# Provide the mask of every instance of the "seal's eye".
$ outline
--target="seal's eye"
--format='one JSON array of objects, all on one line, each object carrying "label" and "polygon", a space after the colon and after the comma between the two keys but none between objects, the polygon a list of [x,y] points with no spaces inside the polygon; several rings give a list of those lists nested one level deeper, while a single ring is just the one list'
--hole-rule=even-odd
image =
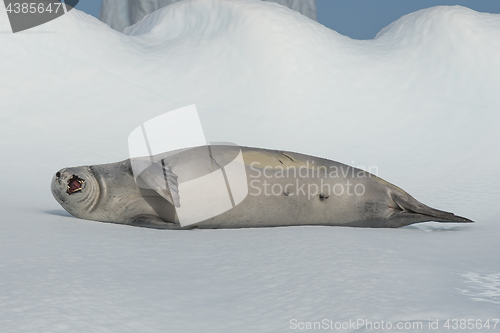
[{"label": "seal's eye", "polygon": [[59,173],[61,172],[57,172],[56,175],[57,178],[59,178],[61,174]]},{"label": "seal's eye", "polygon": [[84,180],[75,175],[74,175],[68,180],[67,187],[67,193],[70,195],[74,193],[78,192],[82,190],[82,186],[84,182]]}]

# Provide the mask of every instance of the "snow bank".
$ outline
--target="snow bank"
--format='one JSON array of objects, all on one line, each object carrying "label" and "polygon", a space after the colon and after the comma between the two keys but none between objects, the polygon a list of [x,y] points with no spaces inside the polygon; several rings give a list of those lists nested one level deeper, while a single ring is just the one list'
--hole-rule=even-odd
[{"label": "snow bank", "polygon": [[[143,0],[139,1],[121,0],[103,0],[99,17],[100,20],[104,22],[117,31],[122,31],[127,27],[134,24],[143,19],[146,15],[150,14],[159,9],[179,1],[181,0]],[[265,1],[271,1],[287,7],[300,13],[316,21],[316,7],[315,0],[262,0]]]},{"label": "snow bank", "polygon": [[[31,331],[195,331],[282,332],[289,328],[289,319],[314,320],[326,317],[341,321],[358,318],[389,320],[418,320],[432,318],[486,318],[498,313],[497,295],[499,216],[500,178],[496,176],[499,163],[500,87],[500,15],[478,13],[463,7],[436,7],[406,15],[386,28],[373,40],[361,41],[347,38],[295,12],[269,2],[193,0],[176,3],[154,12],[122,34],[78,10],[22,34],[0,34],[0,134],[1,232],[0,325],[6,332]],[[54,172],[65,166],[112,162],[127,158],[127,136],[137,125],[160,114],[195,102],[208,140],[296,151],[322,156],[357,166],[378,166],[378,174],[408,191],[424,203],[477,220],[477,224],[465,226],[426,224],[395,230],[376,230],[336,228],[285,228],[257,230],[220,230],[192,232],[161,232],[79,220],[67,216],[50,195],[49,184]],[[9,30],[6,13],[0,5],[0,31]]]},{"label": "snow bank", "polygon": [[[0,36],[3,47],[1,68],[5,87],[1,103],[7,123],[22,122],[22,128],[35,127],[45,139],[37,141],[36,145],[53,147],[57,156],[66,146],[79,147],[66,154],[65,164],[99,163],[126,158],[126,136],[137,124],[169,110],[195,103],[200,111],[206,135],[212,141],[231,141],[237,144],[300,151],[360,166],[377,166],[380,175],[404,188],[421,200],[472,218],[495,215],[490,208],[499,194],[500,180],[492,178],[499,158],[494,153],[498,141],[500,68],[500,32],[498,15],[479,13],[463,7],[435,7],[405,16],[385,29],[373,40],[352,40],[298,14],[269,2],[208,0],[179,2],[155,12],[121,34],[78,10],[34,30],[41,32]],[[79,134],[66,122],[70,115],[78,118]],[[8,125],[2,136],[17,136],[20,130]],[[21,143],[34,137],[32,128],[24,137],[7,140]],[[496,195],[481,195],[484,187]],[[19,112],[25,116],[21,119],[13,115]]]}]

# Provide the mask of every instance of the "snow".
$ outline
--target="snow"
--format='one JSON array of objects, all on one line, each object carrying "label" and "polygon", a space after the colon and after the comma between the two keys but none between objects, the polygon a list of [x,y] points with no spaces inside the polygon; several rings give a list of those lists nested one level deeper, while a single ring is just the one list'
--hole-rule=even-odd
[{"label": "snow", "polygon": [[[179,2],[154,12],[122,34],[78,10],[22,34],[0,33],[0,142],[1,158],[0,225],[0,326],[3,332],[281,332],[290,331],[290,320],[310,322],[326,319],[342,322],[359,319],[394,322],[440,320],[440,332],[450,332],[442,326],[446,319],[491,319],[499,316],[500,263],[498,257],[500,179],[498,175],[500,132],[500,15],[475,12],[463,7],[433,7],[403,17],[380,32],[375,40],[352,40],[286,8],[268,2],[195,0]],[[127,137],[139,124],[173,109],[196,103],[207,140],[296,151],[316,155],[357,166],[377,166],[380,176],[404,189],[428,205],[474,219],[473,225],[427,223],[391,230],[331,227],[301,227],[227,230],[161,231],[81,220],[68,216],[52,197],[49,189],[52,176],[61,167],[114,162],[128,157]],[[0,5],[0,31],[10,30],[5,10]],[[331,330],[350,333],[354,329]]]},{"label": "snow", "polygon": [[[100,20],[104,22],[117,31],[122,31],[127,27],[136,23],[143,19],[146,15],[150,14],[159,9],[179,1],[181,0],[143,0],[139,1],[129,0],[103,0],[99,17]],[[315,0],[262,0],[265,1],[271,1],[287,7],[300,13],[314,20],[317,20]]]}]

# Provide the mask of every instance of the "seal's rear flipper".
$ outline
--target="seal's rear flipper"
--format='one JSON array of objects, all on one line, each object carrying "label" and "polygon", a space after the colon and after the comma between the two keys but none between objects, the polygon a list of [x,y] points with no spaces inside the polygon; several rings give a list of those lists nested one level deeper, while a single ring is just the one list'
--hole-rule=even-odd
[{"label": "seal's rear flipper", "polygon": [[178,187],[178,178],[169,165],[165,165],[163,159],[161,163],[155,162],[141,173],[139,177],[149,188],[157,192],[162,197],[176,207],[180,207],[180,199]]},{"label": "seal's rear flipper", "polygon": [[393,215],[390,216],[389,221],[393,222],[394,226],[402,226],[409,225],[414,223],[431,221],[438,222],[470,223],[475,222],[467,218],[455,215],[453,213],[434,209],[421,203],[405,192],[400,193],[398,192],[392,192],[390,195],[395,204]]}]

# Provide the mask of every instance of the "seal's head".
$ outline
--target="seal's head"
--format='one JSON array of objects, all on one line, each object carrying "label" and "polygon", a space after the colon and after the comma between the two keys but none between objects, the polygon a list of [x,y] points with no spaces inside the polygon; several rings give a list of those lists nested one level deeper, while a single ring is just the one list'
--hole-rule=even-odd
[{"label": "seal's head", "polygon": [[57,172],[52,179],[51,190],[54,197],[65,210],[76,217],[82,218],[91,219],[92,211],[98,200],[100,193],[100,188],[97,180],[90,167],[82,166],[83,167],[65,168]]}]

